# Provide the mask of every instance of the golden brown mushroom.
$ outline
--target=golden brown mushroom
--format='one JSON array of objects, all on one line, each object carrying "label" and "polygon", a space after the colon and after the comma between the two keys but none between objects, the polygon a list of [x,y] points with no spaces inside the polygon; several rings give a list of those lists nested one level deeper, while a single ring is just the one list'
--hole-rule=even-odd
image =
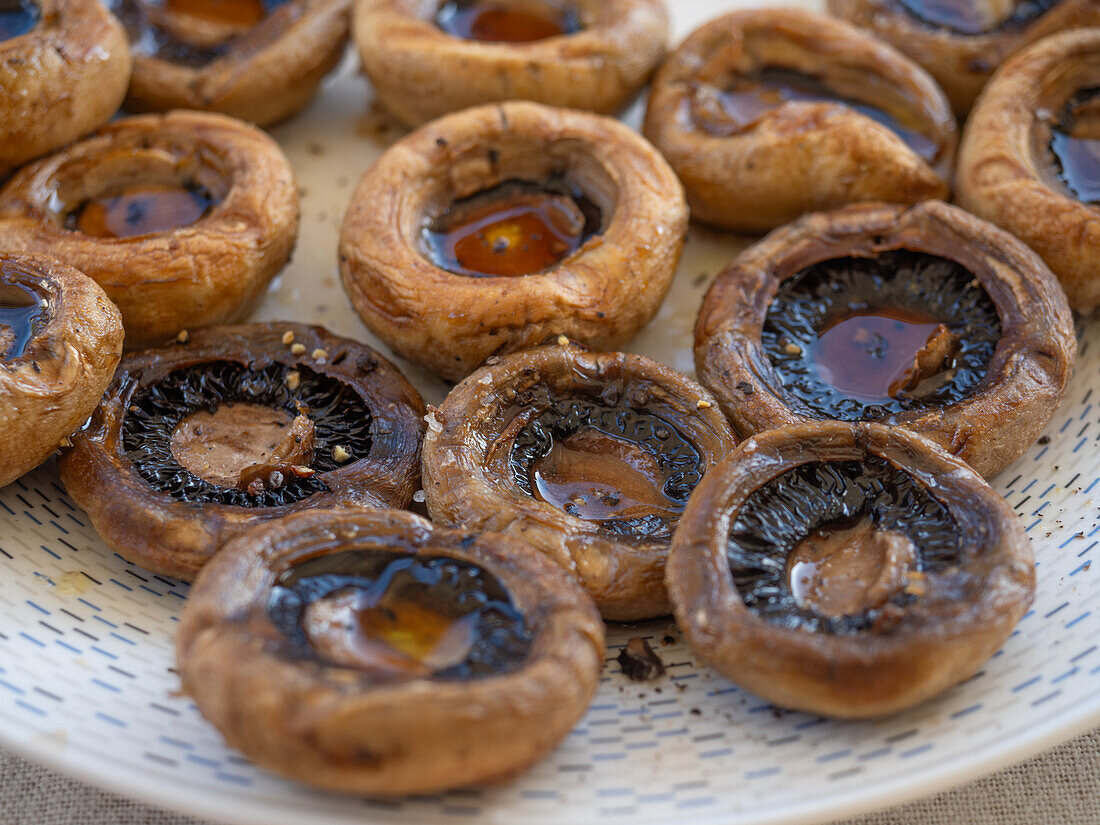
[{"label": "golden brown mushroom", "polygon": [[907,427],[931,439],[989,478],[1026,451],[1053,414],[1064,395],[1077,351],[1071,314],[1057,281],[1035,253],[1011,236],[955,207],[932,201],[912,207],[864,204],[812,215],[774,232],[741,254],[713,283],[701,308],[695,332],[695,359],[700,381],[714,392],[737,431],[746,436],[784,425],[832,418],[850,421],[868,420]]},{"label": "golden brown mushroom", "polygon": [[751,9],[725,15],[697,29],[670,57],[656,76],[645,122],[645,134],[669,161],[686,188],[693,219],[739,232],[764,232],[810,211],[832,208],[853,202],[878,200],[907,203],[947,196],[957,134],[950,107],[931,77],[897,51],[847,23],[810,12],[791,9]]},{"label": "golden brown mushroom", "polygon": [[290,164],[276,143],[259,129],[224,116],[193,111],[127,118],[108,125],[96,135],[20,170],[0,192],[0,228],[6,249],[49,255],[74,265],[98,282],[122,311],[129,350],[158,345],[186,330],[243,319],[260,299],[267,284],[288,260],[297,237],[298,195]]},{"label": "golden brown mushroom", "polygon": [[549,752],[580,718],[594,693],[603,663],[603,625],[584,591],[551,563],[514,538],[441,529],[408,512],[319,511],[289,517],[252,530],[230,543],[202,573],[191,592],[181,622],[177,648],[182,687],[229,742],[256,763],[294,779],[329,789],[386,796],[440,790],[510,778]]},{"label": "golden brown mushroom", "polygon": [[1039,42],[1012,58],[994,77],[966,125],[957,180],[959,201],[965,208],[1015,234],[1039,254],[1059,278],[1073,309],[1087,314],[1100,304],[1100,105],[1100,28],[1062,33]]},{"label": "golden brown mushroom", "polygon": [[1015,512],[970,468],[929,441],[903,428],[832,421],[781,428],[746,440],[701,482],[689,504],[671,545],[666,578],[677,621],[694,652],[728,678],[781,707],[846,718],[878,717],[913,706],[972,676],[1006,639],[1034,597],[1035,575],[1030,543]]},{"label": "golden brown mushroom", "polygon": [[1007,58],[1037,40],[1063,30],[1100,24],[1100,7],[1092,0],[825,0],[829,12],[867,29],[890,43],[926,69],[945,91],[957,115],[961,118],[966,116],[991,75]]},{"label": "golden brown mushroom", "polygon": [[219,0],[213,3],[190,0],[107,0],[107,5],[126,25],[134,56],[133,73],[126,102],[128,110],[162,112],[178,108],[220,112],[267,128],[297,113],[313,98],[322,79],[334,68],[345,50],[348,36],[350,0]]},{"label": "golden brown mushroom", "polygon": [[575,345],[559,344],[519,352],[491,362],[457,386],[440,407],[429,414],[422,469],[429,513],[437,523],[510,534],[534,546],[580,579],[607,619],[629,621],[667,615],[669,607],[662,580],[669,539],[695,484],[737,443],[711,395],[677,371],[638,355],[589,352]]},{"label": "golden brown mushroom", "polygon": [[358,0],[354,9],[354,33],[364,67],[382,104],[407,125],[415,126],[449,112],[496,101],[523,99],[559,106],[613,114],[623,107],[640,89],[665,54],[669,18],[661,0],[395,0]]},{"label": "golden brown mushroom", "polygon": [[676,271],[688,223],[682,188],[661,156],[637,134],[611,118],[522,102],[511,102],[466,110],[428,124],[390,148],[363,178],[346,215],[341,235],[340,258],[344,286],[364,323],[403,357],[424,365],[445,379],[460,380],[490,356],[535,345],[561,334],[598,348],[622,347],[655,315]]},{"label": "golden brown mushroom", "polygon": [[343,507],[405,507],[417,488],[424,408],[420,397],[396,369],[368,347],[318,328],[288,322],[207,329],[191,335],[189,341],[126,356],[99,408],[59,461],[60,476],[72,498],[87,511],[94,527],[109,548],[155,572],[190,580],[223,543],[253,524],[304,510]]},{"label": "golden brown mushroom", "polygon": [[71,267],[42,257],[0,254],[0,456],[0,488],[44,462],[87,418],[95,408],[114,373],[122,352],[122,321],[117,309],[95,283]]},{"label": "golden brown mushroom", "polygon": [[12,0],[0,14],[0,65],[6,67],[0,85],[0,177],[7,176],[14,168],[65,145],[100,127],[118,111],[129,83],[131,60],[124,30],[97,0]]}]

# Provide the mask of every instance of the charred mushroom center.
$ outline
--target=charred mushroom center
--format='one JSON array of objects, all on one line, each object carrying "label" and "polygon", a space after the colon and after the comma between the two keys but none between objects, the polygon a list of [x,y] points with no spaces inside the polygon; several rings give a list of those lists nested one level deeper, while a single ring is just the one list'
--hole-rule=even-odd
[{"label": "charred mushroom center", "polygon": [[[960,529],[949,509],[920,481],[882,458],[870,457],[863,461],[812,462],[786,471],[749,494],[734,517],[726,547],[733,580],[746,606],[765,620],[788,627],[834,633],[848,633],[885,626],[892,610],[902,609],[928,593],[927,579],[941,577],[941,592],[959,563],[963,544]],[[966,587],[964,582],[952,580],[951,588]]]},{"label": "charred mushroom center", "polygon": [[316,373],[306,367],[275,364],[255,370],[233,362],[208,362],[178,370],[133,392],[121,430],[126,456],[150,485],[181,500],[253,507],[290,504],[327,489],[322,475],[370,454],[372,417],[364,400],[351,387],[332,376]]},{"label": "charred mushroom center", "polygon": [[428,677],[442,679],[469,680],[507,673],[519,667],[527,656],[532,638],[523,616],[500,581],[481,567],[465,561],[440,556],[417,557],[365,549],[347,549],[303,561],[280,576],[268,602],[267,615],[290,642],[289,654],[359,671],[376,680]]},{"label": "charred mushroom center", "polygon": [[761,340],[781,386],[804,414],[850,420],[866,420],[900,412],[959,401],[975,390],[984,378],[1001,333],[1000,318],[991,299],[969,270],[953,261],[912,251],[889,251],[872,258],[837,258],[809,266],[781,283],[768,309]]},{"label": "charred mushroom center", "polygon": [[926,134],[915,112],[897,103],[888,106],[885,101],[873,103],[861,99],[861,87],[849,83],[839,84],[826,78],[779,66],[763,66],[745,74],[735,74],[719,83],[701,82],[696,84],[691,100],[692,113],[697,124],[716,136],[725,137],[750,129],[768,112],[789,103],[836,103],[844,105],[892,130],[917,154],[929,161],[934,161],[940,150],[938,142]]},{"label": "charred mushroom center", "polygon": [[1053,156],[1054,170],[1059,182],[1079,201],[1092,204],[1100,204],[1100,88],[1090,88],[1079,92],[1069,101],[1060,115],[1050,126],[1050,150]]},{"label": "charred mushroom center", "polygon": [[463,39],[494,43],[521,43],[537,41],[580,31],[582,27],[577,10],[572,4],[547,0],[447,0],[440,7],[435,17],[436,24],[447,33]]},{"label": "charred mushroom center", "polygon": [[67,229],[87,235],[107,239],[125,239],[169,231],[194,224],[211,213],[229,192],[228,178],[217,158],[202,147],[169,138],[143,145],[118,145],[100,152],[76,158],[59,167],[53,177],[54,196],[51,200],[56,219]]},{"label": "charred mushroom center", "polygon": [[26,34],[36,27],[41,16],[40,6],[30,0],[0,0],[0,41],[5,41]]},{"label": "charred mushroom center", "polygon": [[13,360],[23,355],[29,343],[48,318],[50,306],[44,296],[30,285],[23,283],[18,271],[5,271],[9,267],[2,267],[0,271],[0,361]]},{"label": "charred mushroom center", "polygon": [[1037,18],[1057,4],[1061,0],[897,0],[900,6],[912,17],[932,27],[945,29],[959,34],[972,36],[991,33],[995,31],[1025,24]]},{"label": "charred mushroom center", "polygon": [[423,249],[433,264],[453,273],[473,277],[512,277],[537,274],[553,267],[576,251],[601,230],[601,210],[576,186],[568,186],[563,179],[555,178],[542,184],[517,180],[510,180],[452,203],[423,227],[421,237]]},{"label": "charred mushroom center", "polygon": [[908,573],[916,561],[916,551],[912,540],[902,533],[889,530],[878,530],[868,517],[862,517],[853,524],[826,525],[817,529],[795,545],[787,560],[788,585],[798,607],[831,619],[859,615],[869,610],[880,608],[905,588]]},{"label": "charred mushroom center", "polygon": [[292,416],[284,410],[246,403],[229,403],[212,410],[200,410],[183,419],[172,434],[170,448],[173,457],[189,472],[221,487],[233,487],[257,495],[267,487],[280,488],[290,476],[308,477],[314,473],[309,466],[313,459],[315,427],[307,415]]},{"label": "charred mushroom center", "polygon": [[703,460],[699,449],[673,424],[657,414],[622,405],[608,406],[584,399],[557,400],[522,428],[514,440],[511,461],[514,481],[523,491],[576,517],[598,523],[601,530],[621,537],[648,541],[667,540],[702,473]]}]

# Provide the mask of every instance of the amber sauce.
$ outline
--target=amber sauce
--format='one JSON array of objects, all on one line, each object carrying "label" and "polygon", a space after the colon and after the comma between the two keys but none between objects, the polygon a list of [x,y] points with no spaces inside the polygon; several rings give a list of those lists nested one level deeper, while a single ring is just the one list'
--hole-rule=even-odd
[{"label": "amber sauce", "polygon": [[165,0],[165,8],[174,13],[188,16],[215,23],[244,27],[250,27],[260,22],[267,15],[263,0]]},{"label": "amber sauce", "polygon": [[163,232],[193,224],[207,214],[216,202],[205,189],[194,186],[174,186],[158,184],[128,186],[120,192],[111,193],[86,201],[67,217],[67,227],[93,237],[122,239],[149,234]]},{"label": "amber sauce", "polygon": [[7,283],[0,272],[0,359],[5,360],[20,357],[25,351],[28,344],[33,338],[37,329],[47,312],[47,304],[36,292],[20,283]]},{"label": "amber sauce", "polygon": [[454,273],[474,277],[515,277],[538,273],[553,267],[579,248],[587,238],[589,221],[577,199],[566,194],[539,188],[535,185],[514,181],[505,183],[455,203],[423,229],[422,237],[430,257],[438,266]]},{"label": "amber sauce", "polygon": [[585,429],[555,443],[548,454],[531,465],[531,487],[536,497],[582,519],[596,522],[637,518],[653,514],[674,516],[682,512],[683,506],[670,500],[663,490],[666,478],[655,457],[638,443],[624,436],[613,435],[594,429]]},{"label": "amber sauce", "polygon": [[1053,125],[1050,147],[1055,159],[1059,178],[1074,197],[1085,203],[1100,203],[1100,138],[1100,88],[1080,90],[1065,108],[1063,112]]},{"label": "amber sauce", "polygon": [[[932,317],[906,309],[885,308],[848,312],[835,320],[821,332],[810,356],[821,378],[846,395],[870,403],[876,403],[897,397],[915,376],[915,361],[945,333],[940,324]],[[938,372],[935,366],[923,369],[930,374]]]},{"label": "amber sauce", "polygon": [[40,18],[40,10],[36,5],[28,0],[4,0],[0,5],[0,41],[11,39],[27,33],[34,29]]},{"label": "amber sauce", "polygon": [[442,5],[436,16],[436,23],[444,32],[464,39],[498,43],[517,43],[532,42],[575,32],[580,28],[575,14],[566,8],[560,8],[550,3],[526,2],[521,5],[497,0],[450,0]]},{"label": "amber sauce", "polygon": [[949,29],[962,34],[977,35],[993,30],[1012,16],[1016,3],[1011,0],[900,0],[900,2],[914,17],[936,26]]},{"label": "amber sauce", "polygon": [[[905,124],[895,115],[870,104],[846,97],[834,91],[818,78],[791,70],[771,67],[763,69],[745,80],[740,87],[721,91],[717,96],[723,115],[737,131],[749,127],[767,112],[789,102],[826,102],[841,103],[892,130],[916,153],[927,160],[934,160],[939,151],[937,143],[917,129]],[[725,131],[726,123],[707,124],[714,131]]]}]

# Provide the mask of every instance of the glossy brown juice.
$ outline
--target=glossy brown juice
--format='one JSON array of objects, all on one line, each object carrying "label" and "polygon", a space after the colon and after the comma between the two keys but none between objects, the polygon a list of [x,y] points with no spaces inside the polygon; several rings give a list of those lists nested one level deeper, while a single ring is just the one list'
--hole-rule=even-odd
[{"label": "glossy brown juice", "polygon": [[1050,145],[1059,178],[1075,198],[1085,203],[1100,203],[1100,123],[1100,89],[1092,88],[1079,91],[1065,108],[1061,116],[1053,125]]},{"label": "glossy brown juice", "polygon": [[197,187],[174,186],[158,184],[128,186],[121,191],[87,200],[70,215],[67,222],[69,228],[94,237],[123,239],[148,234],[163,232],[193,224],[207,214],[215,203],[209,194]]},{"label": "glossy brown juice", "polygon": [[24,353],[27,345],[33,339],[37,325],[44,319],[47,309],[45,303],[37,293],[23,284],[6,282],[0,272],[0,360],[17,358]]},{"label": "glossy brown juice", "polygon": [[262,0],[165,0],[165,7],[171,12],[192,17],[211,22],[233,26],[250,27],[260,22],[267,14]]},{"label": "glossy brown juice", "polygon": [[30,32],[37,24],[40,18],[40,10],[36,5],[28,0],[0,0],[0,41],[11,39]]},{"label": "glossy brown juice", "polygon": [[559,8],[549,3],[525,3],[519,8],[503,0],[474,0],[470,2],[452,0],[442,5],[436,17],[437,24],[446,32],[460,38],[484,42],[511,43],[532,42],[574,32],[578,27],[574,18],[566,9]]},{"label": "glossy brown juice", "polygon": [[556,265],[580,247],[587,238],[587,218],[575,198],[558,192],[540,189],[535,185],[509,182],[454,204],[423,230],[423,240],[434,263],[451,272],[474,277],[514,277],[539,273]]},{"label": "glossy brown juice", "polygon": [[850,311],[832,322],[821,334],[810,355],[823,381],[835,387],[847,396],[872,403],[894,398],[913,371],[915,361],[942,326],[932,317],[901,308]]}]

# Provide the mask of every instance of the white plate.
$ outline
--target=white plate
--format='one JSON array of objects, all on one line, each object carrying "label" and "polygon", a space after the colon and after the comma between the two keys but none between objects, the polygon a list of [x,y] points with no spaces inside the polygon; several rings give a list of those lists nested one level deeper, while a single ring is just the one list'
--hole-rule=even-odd
[{"label": "white plate", "polygon": [[[1077,373],[1066,401],[1040,443],[995,482],[1024,520],[1040,560],[1037,602],[1007,644],[973,679],[930,704],[882,722],[842,723],[777,710],[696,663],[670,624],[660,623],[637,629],[612,628],[610,657],[637,632],[651,638],[670,669],[654,686],[629,683],[611,663],[589,713],[558,750],[524,777],[508,785],[386,802],[321,793],[271,776],[224,746],[218,734],[176,690],[172,637],[187,586],[149,574],[106,550],[58,484],[52,464],[0,491],[0,745],[130,797],[214,820],[237,823],[508,823],[660,823],[687,816],[697,824],[821,822],[910,799],[989,772],[1100,723],[1100,569],[1089,569],[1098,536],[1097,377],[1100,325],[1085,331]],[[294,163],[303,191],[303,225],[295,260],[268,296],[259,317],[312,320],[372,343],[340,288],[334,260],[338,227],[357,179],[378,154],[376,118],[367,115],[369,92],[350,61],[307,112],[275,133]],[[736,239],[694,228],[678,278],[658,317],[635,342],[634,349],[691,372],[691,325],[705,286],[741,245]],[[675,0],[672,5],[679,35],[734,3]],[[422,371],[402,365],[429,401],[440,401],[446,387]]]}]

